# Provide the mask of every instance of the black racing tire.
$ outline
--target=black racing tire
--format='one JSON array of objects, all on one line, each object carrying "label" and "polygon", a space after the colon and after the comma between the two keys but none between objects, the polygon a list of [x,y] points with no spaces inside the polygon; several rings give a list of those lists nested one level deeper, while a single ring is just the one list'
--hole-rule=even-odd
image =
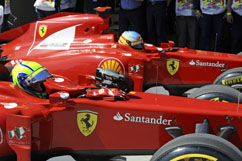
[{"label": "black racing tire", "polygon": [[31,154],[31,161],[46,161],[51,157],[41,156],[32,156]]},{"label": "black racing tire", "polygon": [[242,84],[242,67],[240,67],[236,68],[230,69],[221,74],[217,77],[213,83],[214,84],[218,84],[232,86],[236,84]]},{"label": "black racing tire", "polygon": [[207,85],[199,88],[193,91],[189,97],[192,98],[202,99],[209,100],[224,102],[237,103],[242,103],[242,94],[237,90],[231,87],[222,85],[218,85],[210,84],[212,85]]},{"label": "black racing tire", "polygon": [[0,81],[10,81],[10,72],[9,71],[5,66],[1,65],[0,66]]},{"label": "black racing tire", "polygon": [[15,155],[11,155],[13,156],[1,157],[0,156],[0,161],[17,161],[17,156]]},{"label": "black racing tire", "polygon": [[190,160],[195,160],[195,159],[204,161],[206,160],[215,161],[241,161],[242,159],[242,152],[234,145],[230,142],[220,137],[214,135],[202,133],[197,133],[193,134],[189,134],[178,137],[174,139],[167,143],[159,149],[156,151],[151,159],[151,161],[185,161],[183,158],[189,159],[190,156]]},{"label": "black racing tire", "polygon": [[109,161],[113,158],[115,157],[113,156],[83,156],[75,155],[77,156],[73,155],[72,156],[73,158],[78,161]]}]

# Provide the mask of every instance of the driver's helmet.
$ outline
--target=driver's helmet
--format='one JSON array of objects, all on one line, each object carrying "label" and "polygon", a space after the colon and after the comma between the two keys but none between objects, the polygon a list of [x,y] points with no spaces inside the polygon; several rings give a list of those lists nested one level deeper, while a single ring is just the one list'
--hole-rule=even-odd
[{"label": "driver's helmet", "polygon": [[52,77],[52,75],[48,72],[46,68],[37,63],[33,61],[23,61],[14,66],[14,67],[11,72],[10,77],[10,81],[12,82],[25,91],[30,94],[40,98],[46,98],[47,96],[45,87],[43,83],[46,79]]},{"label": "driver's helmet", "polygon": [[144,49],[144,42],[140,34],[134,31],[127,31],[123,32],[118,41],[119,43],[124,45],[128,45],[137,50],[141,50]]}]

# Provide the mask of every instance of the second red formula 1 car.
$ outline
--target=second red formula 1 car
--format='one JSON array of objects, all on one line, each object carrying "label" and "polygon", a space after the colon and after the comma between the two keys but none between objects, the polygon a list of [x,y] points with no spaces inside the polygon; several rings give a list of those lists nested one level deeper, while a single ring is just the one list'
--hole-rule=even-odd
[{"label": "second red formula 1 car", "polygon": [[6,56],[13,60],[7,65],[14,65],[21,60],[33,60],[42,64],[48,68],[51,73],[62,75],[66,77],[76,84],[78,80],[78,75],[86,74],[95,75],[96,68],[101,67],[104,69],[111,69],[123,74],[128,75],[134,82],[134,90],[139,91],[145,91],[151,87],[164,86],[172,95],[180,95],[185,91],[193,87],[199,87],[203,85],[213,83],[216,78],[226,70],[241,67],[242,61],[242,56],[238,55],[187,49],[189,48],[176,48],[172,42],[161,44],[161,47],[156,47],[150,44],[145,44],[145,49],[143,52],[137,51],[128,46],[120,45],[117,41],[115,34],[105,33],[112,23],[111,17],[95,15],[71,13],[60,13],[53,16],[21,26],[4,33],[0,34],[0,38],[3,42],[2,48],[3,50],[2,56]]}]

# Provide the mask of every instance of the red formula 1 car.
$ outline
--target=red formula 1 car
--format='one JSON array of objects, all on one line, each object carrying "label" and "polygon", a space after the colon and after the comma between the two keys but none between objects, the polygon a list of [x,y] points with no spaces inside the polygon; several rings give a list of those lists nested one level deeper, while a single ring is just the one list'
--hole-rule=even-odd
[{"label": "red formula 1 car", "polygon": [[[100,67],[114,70],[122,74],[128,75],[134,82],[134,91],[145,91],[151,87],[164,86],[173,95],[180,95],[189,88],[195,87],[199,87],[203,85],[212,83],[223,72],[229,69],[240,67],[242,63],[242,56],[229,54],[188,49],[186,48],[175,48],[173,42],[162,44],[160,48],[149,44],[145,44],[145,49],[143,53],[126,46],[118,44],[115,34],[104,33],[111,25],[111,18],[107,16],[67,13],[60,13],[45,19],[21,26],[4,33],[0,34],[0,38],[4,44],[2,46],[3,51],[1,55],[13,60],[7,65],[13,65],[22,60],[33,60],[38,62],[48,68],[51,73],[65,76],[76,84],[78,80],[78,75],[86,74],[95,75],[96,68]],[[233,78],[232,82],[242,82],[237,78]],[[231,82],[231,78],[227,77],[229,73],[223,76]]]},{"label": "red formula 1 car", "polygon": [[[233,103],[227,103],[181,97],[130,91],[127,86],[123,90],[119,89],[120,85],[129,84],[123,75],[107,69],[96,69],[97,76],[83,75],[78,78],[81,84],[75,85],[69,79],[55,74],[53,79],[49,79],[45,82],[46,90],[50,94],[49,99],[42,99],[31,96],[12,83],[7,81],[0,81],[0,161],[16,161],[17,155],[17,161],[42,161],[54,156],[65,155],[72,155],[77,161],[83,157],[102,160],[118,155],[147,154],[154,154],[151,161],[165,161],[169,160],[176,161],[190,160],[223,161],[242,161],[242,152],[238,149],[242,148],[242,111],[239,104]],[[230,93],[230,90],[237,91],[233,88],[221,85],[219,89],[223,89]],[[1,64],[1,72],[8,75],[8,71]],[[239,92],[229,97],[242,98]],[[210,88],[215,87],[220,85],[211,85]],[[108,83],[110,88],[105,88]],[[119,77],[120,81],[116,82]],[[99,84],[97,88],[95,84]],[[127,92],[123,92],[126,88]]]}]

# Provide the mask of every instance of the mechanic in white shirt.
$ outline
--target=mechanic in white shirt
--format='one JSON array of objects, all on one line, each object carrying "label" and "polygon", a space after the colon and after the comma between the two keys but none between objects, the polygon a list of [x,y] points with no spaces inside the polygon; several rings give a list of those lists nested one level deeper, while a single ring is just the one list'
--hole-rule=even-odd
[{"label": "mechanic in white shirt", "polygon": [[231,36],[230,49],[231,47],[230,52],[236,54],[242,51],[241,43],[242,41],[242,5],[242,1],[240,0],[227,0],[227,9],[226,16],[227,22],[232,24],[230,32]]},{"label": "mechanic in white shirt", "polygon": [[38,19],[40,19],[54,14],[59,12],[60,4],[60,0],[36,0],[34,4],[34,6],[36,9],[36,11]]},{"label": "mechanic in white shirt", "polygon": [[223,48],[224,40],[223,42],[225,23],[225,19],[224,19],[226,8],[226,0],[194,0],[194,7],[196,14],[196,16],[199,22],[200,30],[200,42],[201,50],[205,50],[208,51],[212,50],[212,44],[211,46],[212,42],[214,47],[213,51],[223,52]]},{"label": "mechanic in white shirt", "polygon": [[74,12],[76,5],[76,0],[61,0],[60,3],[60,11],[63,12]]},{"label": "mechanic in white shirt", "polygon": [[0,12],[4,15],[0,15],[1,17],[0,28],[0,32],[4,32],[10,29],[9,25],[8,24],[8,18],[11,13],[11,10],[10,5],[11,1],[9,0],[0,0],[0,5],[2,9],[2,12]]},{"label": "mechanic in white shirt", "polygon": [[176,23],[178,38],[178,47],[187,47],[191,49],[195,49],[199,46],[197,44],[198,42],[198,34],[199,30],[198,25],[198,21],[197,21],[193,3],[193,0],[176,0],[175,5],[176,19]]}]

